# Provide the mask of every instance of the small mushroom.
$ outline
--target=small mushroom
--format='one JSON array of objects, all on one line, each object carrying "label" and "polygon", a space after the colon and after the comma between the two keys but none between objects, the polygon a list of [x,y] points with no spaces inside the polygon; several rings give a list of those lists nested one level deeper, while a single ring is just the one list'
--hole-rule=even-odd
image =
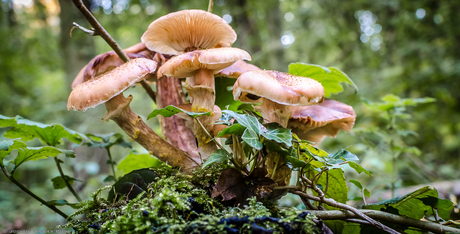
[{"label": "small mushroom", "polygon": [[[80,84],[111,70],[116,67],[120,66],[124,63],[114,51],[110,51],[105,53],[98,55],[91,60],[86,66],[82,68],[74,80],[72,84],[72,88],[76,87]],[[147,58],[152,59],[156,53],[147,49],[143,43],[139,43],[124,50],[123,50],[127,55],[130,59],[141,58]]]},{"label": "small mushroom", "polygon": [[199,49],[207,49],[217,47],[228,47],[233,44],[237,37],[236,33],[227,22],[217,15],[201,10],[183,10],[166,15],[159,18],[150,24],[147,30],[141,38],[142,42],[151,50],[164,54],[176,55]]},{"label": "small mushroom", "polygon": [[183,151],[171,145],[159,136],[143,122],[141,118],[130,110],[129,104],[132,100],[132,96],[125,98],[121,93],[135,83],[141,80],[146,76],[156,70],[157,63],[151,59],[138,58],[130,61],[100,76],[78,85],[70,94],[67,106],[68,110],[75,110],[84,111],[88,109],[104,103],[107,110],[103,120],[107,120],[111,119],[133,139],[161,160],[166,162],[173,166],[179,166],[183,171],[187,172],[200,165]]},{"label": "small mushroom", "polygon": [[326,100],[320,104],[309,106],[300,106],[292,108],[292,116],[289,122],[288,127],[301,138],[318,144],[327,136],[334,137],[338,134],[339,130],[350,131],[354,125],[356,117],[356,115],[352,107],[343,103],[333,100]]},{"label": "small mushroom", "polygon": [[317,104],[322,102],[324,98],[324,88],[318,81],[305,77],[294,76],[290,74],[276,71],[262,70],[256,70],[244,73],[238,78],[233,88],[233,95],[235,100],[239,100],[246,103],[263,103],[259,106],[255,106],[255,110],[259,111],[266,122],[276,122],[285,128],[292,113],[292,106]]},{"label": "small mushroom", "polygon": [[228,67],[225,68],[215,75],[217,76],[221,76],[229,78],[237,78],[242,74],[249,71],[257,70],[261,70],[260,68],[254,65],[247,63],[242,60],[239,60],[232,65]]}]

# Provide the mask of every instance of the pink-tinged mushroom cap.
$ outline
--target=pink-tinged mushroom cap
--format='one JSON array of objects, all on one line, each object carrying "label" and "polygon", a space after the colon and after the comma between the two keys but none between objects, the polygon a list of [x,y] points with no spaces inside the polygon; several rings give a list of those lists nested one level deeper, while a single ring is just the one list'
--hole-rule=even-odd
[{"label": "pink-tinged mushroom cap", "polygon": [[223,76],[229,78],[237,78],[242,74],[246,72],[256,70],[260,70],[260,68],[254,65],[247,63],[242,60],[239,60],[232,65],[220,71],[216,76]]},{"label": "pink-tinged mushroom cap", "polygon": [[239,100],[248,103],[257,103],[262,101],[261,98],[265,98],[277,103],[285,105],[310,105],[320,103],[324,98],[324,88],[319,82],[311,78],[295,76],[290,74],[276,71],[264,70],[254,70],[242,74],[235,83],[233,90],[233,95],[235,100]]},{"label": "pink-tinged mushroom cap", "polygon": [[[82,68],[74,80],[72,84],[72,88],[78,87],[78,85],[102,74],[124,64],[124,63],[114,51],[111,51],[98,55],[91,60],[86,66]],[[139,43],[124,50],[123,50],[127,55],[130,59],[141,58],[152,58],[155,54],[155,53],[147,49],[143,43]]]},{"label": "pink-tinged mushroom cap", "polygon": [[152,22],[141,38],[142,41],[150,50],[165,54],[177,55],[186,52],[199,49],[207,49],[217,47],[228,47],[233,44],[237,37],[236,33],[227,22],[217,15],[201,10],[183,10],[163,16]]},{"label": "pink-tinged mushroom cap", "polygon": [[339,130],[350,131],[354,125],[356,117],[356,115],[352,107],[343,103],[333,100],[326,100],[322,103],[317,105],[307,106],[299,106],[292,109],[292,116],[287,126],[302,139],[319,143],[327,136],[334,137],[338,134]]},{"label": "pink-tinged mushroom cap", "polygon": [[121,93],[135,83],[140,81],[147,75],[155,71],[157,66],[156,62],[152,60],[143,58],[136,58],[102,75],[96,79],[92,79],[77,86],[71,93],[68,100],[67,109],[72,110],[84,111],[89,108],[91,108],[108,101],[115,96]]},{"label": "pink-tinged mushroom cap", "polygon": [[204,50],[197,50],[173,57],[160,67],[157,76],[159,77],[166,76],[180,78],[184,78],[192,76],[199,70],[202,69],[211,70],[214,74],[240,60],[251,60],[250,54],[243,50],[236,48],[224,47],[222,48],[216,48]]}]

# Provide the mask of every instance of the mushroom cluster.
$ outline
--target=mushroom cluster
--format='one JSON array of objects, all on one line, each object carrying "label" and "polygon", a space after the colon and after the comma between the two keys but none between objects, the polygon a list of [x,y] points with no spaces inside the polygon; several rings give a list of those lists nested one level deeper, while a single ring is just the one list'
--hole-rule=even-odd
[{"label": "mushroom cluster", "polygon": [[[297,135],[310,141],[321,142],[323,135],[335,136],[340,128],[349,132],[354,123],[355,114],[352,108],[344,104],[331,100],[324,101],[324,88],[318,81],[309,78],[294,76],[283,72],[263,70],[242,60],[251,61],[251,56],[244,50],[230,47],[237,38],[235,31],[221,17],[202,10],[184,10],[165,15],[152,22],[141,38],[142,42],[124,50],[131,61],[124,63],[115,52],[109,52],[96,56],[79,73],[72,84],[73,90],[68,99],[68,109],[83,111],[89,108],[105,103],[107,111],[103,120],[113,120],[132,138],[160,159],[187,172],[196,167],[213,152],[217,149],[209,134],[215,135],[225,126],[213,124],[221,117],[221,110],[215,104],[215,75],[237,78],[233,88],[234,99],[247,103],[262,103],[254,108],[260,112],[266,122],[278,122],[281,126],[292,128]],[[172,104],[188,111],[201,112],[210,112],[211,116],[199,116],[196,122],[186,116],[174,116],[160,120],[166,140],[157,135],[129,107],[132,97],[125,98],[122,92],[136,83],[146,79],[156,82],[157,91],[156,102],[159,109]],[[186,94],[181,90],[184,86]],[[185,79],[185,84],[179,79]]]}]

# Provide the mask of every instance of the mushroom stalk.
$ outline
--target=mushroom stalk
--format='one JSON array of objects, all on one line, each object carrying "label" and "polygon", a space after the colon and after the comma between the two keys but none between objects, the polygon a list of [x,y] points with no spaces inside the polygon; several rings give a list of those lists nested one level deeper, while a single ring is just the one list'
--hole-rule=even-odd
[{"label": "mushroom stalk", "polygon": [[107,102],[105,104],[107,111],[106,115],[103,120],[111,119],[127,134],[134,140],[154,155],[160,160],[167,163],[172,166],[180,167],[183,172],[189,172],[193,169],[199,167],[199,164],[183,151],[173,146],[159,136],[149,127],[143,122],[142,118],[133,112],[129,106],[133,96],[126,98],[121,94],[119,94]]},{"label": "mushroom stalk", "polygon": [[[165,136],[168,141],[174,146],[178,147],[182,150],[188,153],[195,159],[199,162],[199,157],[198,150],[194,134],[190,129],[186,127],[185,120],[175,115],[167,118],[161,116],[160,118]],[[159,108],[163,108],[169,105],[179,106],[179,105],[183,104],[182,97],[183,96],[182,87],[178,78],[164,76],[157,80],[157,104]]]},{"label": "mushroom stalk", "polygon": [[254,106],[255,110],[260,112],[265,122],[269,123],[272,122],[276,122],[280,124],[282,126],[286,128],[290,117],[291,117],[292,113],[290,106],[289,106],[272,101],[266,98],[263,98],[262,104],[259,106]]}]

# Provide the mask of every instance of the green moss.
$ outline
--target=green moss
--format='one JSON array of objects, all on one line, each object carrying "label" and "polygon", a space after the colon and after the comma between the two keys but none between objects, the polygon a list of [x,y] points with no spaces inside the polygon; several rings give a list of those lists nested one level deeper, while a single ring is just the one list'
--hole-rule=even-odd
[{"label": "green moss", "polygon": [[72,228],[79,233],[225,233],[235,231],[242,233],[256,233],[258,228],[271,230],[275,233],[287,233],[287,227],[299,233],[316,233],[315,223],[310,219],[314,218],[309,215],[304,218],[298,217],[303,212],[294,208],[279,210],[273,207],[269,208],[254,198],[249,199],[249,205],[243,208],[233,207],[226,207],[210,197],[210,189],[217,179],[219,174],[223,170],[223,166],[215,166],[210,169],[196,171],[191,177],[182,174],[165,166],[154,170],[159,175],[155,182],[149,185],[147,191],[140,194],[134,199],[130,200],[123,198],[110,204],[106,199],[98,197],[101,192],[110,188],[108,187],[102,188],[91,195],[93,199],[79,204],[79,209],[71,216],[74,218],[86,213],[86,218],[79,220],[73,219],[61,228]]}]

